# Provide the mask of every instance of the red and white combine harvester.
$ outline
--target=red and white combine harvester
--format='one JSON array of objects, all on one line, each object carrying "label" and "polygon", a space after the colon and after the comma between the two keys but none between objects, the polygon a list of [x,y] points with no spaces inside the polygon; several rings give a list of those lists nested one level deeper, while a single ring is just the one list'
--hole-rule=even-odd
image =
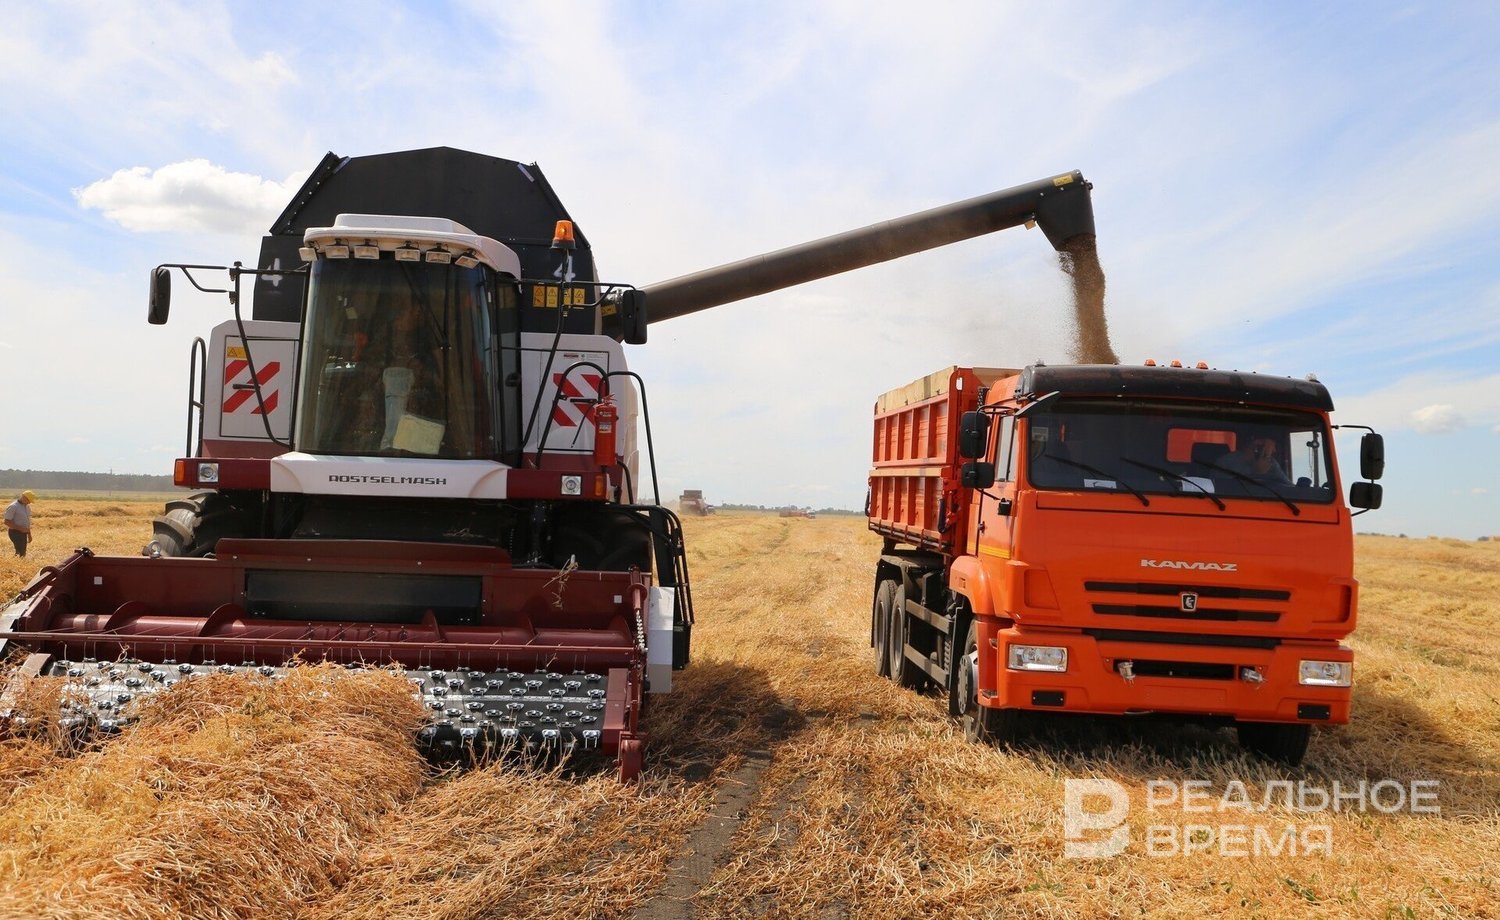
[{"label": "red and white combine harvester", "polygon": [[[644,344],[648,323],[666,319],[1023,223],[1038,221],[1054,245],[1093,229],[1087,182],[1074,172],[642,288],[598,280],[588,244],[536,166],[444,148],[352,158],[327,155],[264,239],[258,268],[165,264],[152,273],[150,322],[166,322],[174,270],[201,291],[228,295],[234,315],[193,346],[187,448],[175,466],[175,484],[194,491],[167,506],[142,557],[105,558],[84,550],[43,571],[0,616],[0,653],[20,647],[31,652],[15,679],[44,674],[70,677],[63,722],[79,732],[115,732],[130,722],[134,701],[197,673],[252,670],[273,678],[294,660],[403,666],[433,715],[419,740],[441,755],[511,744],[616,755],[624,779],[640,770],[642,694],[669,691],[673,672],[687,664],[693,613],[680,523],[657,496],[641,499],[638,430],[654,470],[645,386],[627,367],[621,343]],[[253,318],[241,316],[242,281],[254,279]]]}]

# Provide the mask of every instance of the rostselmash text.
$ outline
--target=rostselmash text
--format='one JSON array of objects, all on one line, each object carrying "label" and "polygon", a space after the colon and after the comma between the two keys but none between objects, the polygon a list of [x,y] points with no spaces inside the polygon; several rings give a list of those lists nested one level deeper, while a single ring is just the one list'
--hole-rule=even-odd
[{"label": "rostselmash text", "polygon": [[1237,571],[1237,563],[1224,563],[1193,561],[1141,559],[1141,566],[1148,568],[1232,572]]},{"label": "rostselmash text", "polygon": [[449,482],[446,478],[429,477],[405,477],[391,476],[330,474],[327,478],[328,483],[358,483],[408,485],[430,485],[434,486],[445,485]]}]

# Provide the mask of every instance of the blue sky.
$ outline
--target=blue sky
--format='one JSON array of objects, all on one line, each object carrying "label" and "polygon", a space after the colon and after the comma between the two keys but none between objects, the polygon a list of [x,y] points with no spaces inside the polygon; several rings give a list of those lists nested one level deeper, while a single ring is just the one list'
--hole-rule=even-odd
[{"label": "blue sky", "polygon": [[[52,3],[8,11],[0,55],[0,361],[10,382],[0,404],[0,467],[167,472],[182,443],[188,343],[228,314],[220,300],[180,297],[168,327],[144,324],[146,273],[158,261],[254,261],[260,235],[319,157],[447,145],[540,164],[591,241],[605,276],[642,284],[1077,167],[1093,182],[1112,333],[1123,361],[1178,358],[1277,374],[1317,374],[1334,392],[1338,421],[1375,425],[1388,436],[1387,507],[1359,521],[1367,530],[1465,536],[1500,530],[1500,67],[1500,8],[1492,4],[886,4],[768,0],[757,4],[212,4]],[[1070,309],[1055,255],[1039,233],[1015,230],[659,325],[630,361],[648,379],[664,493],[702,487],[712,501],[856,507],[863,501],[870,405],[878,393],[949,364],[1013,365],[1067,359]]]}]

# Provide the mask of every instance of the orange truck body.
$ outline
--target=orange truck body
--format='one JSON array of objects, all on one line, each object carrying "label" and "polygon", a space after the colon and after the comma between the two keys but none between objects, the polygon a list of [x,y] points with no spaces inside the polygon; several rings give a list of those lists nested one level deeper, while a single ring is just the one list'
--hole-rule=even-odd
[{"label": "orange truck body", "polygon": [[[1357,622],[1352,529],[1333,460],[1327,391],[1316,381],[1190,368],[1040,365],[1024,369],[951,367],[886,393],[875,404],[868,518],[885,547],[877,567],[871,636],[880,670],[909,686],[932,683],[957,693],[961,666],[968,661],[976,705],[988,710],[1162,715],[1227,724],[1312,725],[1348,721],[1353,655],[1343,642]],[[1281,442],[1280,476],[1266,485],[1230,471],[1229,450],[1253,432]],[[964,487],[959,431],[965,415],[981,409],[993,422],[979,457],[998,468],[987,488]],[[1044,648],[1041,661],[1011,660],[1011,646]],[[967,658],[962,647],[971,622],[978,640]]]}]

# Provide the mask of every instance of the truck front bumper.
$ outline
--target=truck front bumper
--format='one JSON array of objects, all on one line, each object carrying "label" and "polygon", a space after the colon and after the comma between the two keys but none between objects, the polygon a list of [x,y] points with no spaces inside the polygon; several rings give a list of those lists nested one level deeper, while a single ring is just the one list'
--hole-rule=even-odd
[{"label": "truck front bumper", "polygon": [[[1269,647],[1112,640],[1078,632],[1001,629],[982,623],[979,662],[980,705],[993,707],[1120,715],[1152,713],[1245,721],[1343,724],[1349,720],[1351,687],[1309,685],[1298,682],[1302,661],[1349,663],[1352,672],[1353,650],[1336,643],[1281,640]],[[1067,649],[1066,671],[1016,670],[1006,666],[1011,645]]]}]

